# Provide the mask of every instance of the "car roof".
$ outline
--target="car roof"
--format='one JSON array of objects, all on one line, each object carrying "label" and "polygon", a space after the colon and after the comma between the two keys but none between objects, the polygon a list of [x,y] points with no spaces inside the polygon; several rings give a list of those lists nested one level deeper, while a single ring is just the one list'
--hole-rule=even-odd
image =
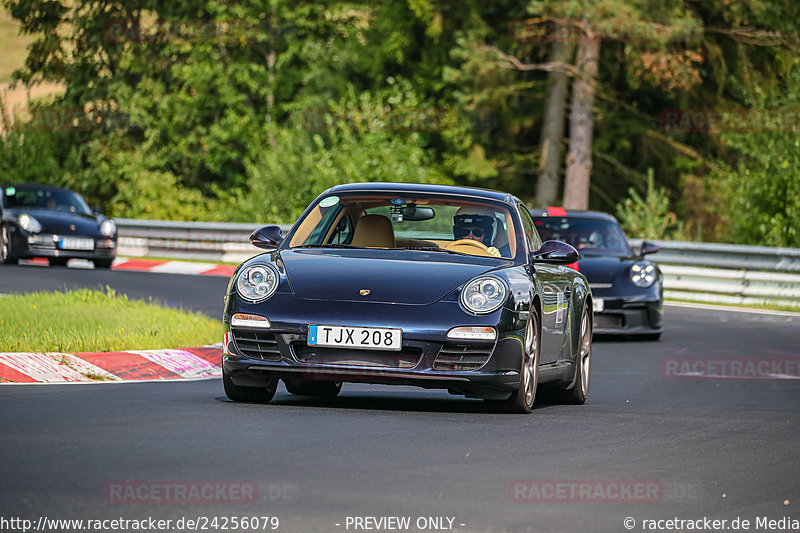
[{"label": "car roof", "polygon": [[550,207],[545,209],[530,209],[530,213],[533,218],[544,218],[553,216],[568,217],[591,219],[611,221],[617,223],[618,223],[617,219],[612,215],[604,212],[583,210],[569,210],[559,207]]},{"label": "car roof", "polygon": [[325,194],[351,192],[386,192],[413,193],[467,196],[472,197],[499,201],[513,204],[515,197],[507,193],[486,189],[446,185],[424,184],[380,182],[366,182],[364,183],[353,183],[334,186],[325,192]]}]

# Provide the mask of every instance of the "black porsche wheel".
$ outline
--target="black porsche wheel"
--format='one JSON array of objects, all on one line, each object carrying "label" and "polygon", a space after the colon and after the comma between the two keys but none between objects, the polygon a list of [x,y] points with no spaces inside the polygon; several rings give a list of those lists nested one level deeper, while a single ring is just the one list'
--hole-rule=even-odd
[{"label": "black porsche wheel", "polygon": [[49,261],[50,266],[55,266],[66,267],[69,260],[70,259],[62,258],[50,258]]},{"label": "black porsche wheel", "polygon": [[0,231],[0,263],[9,264],[15,264],[19,261],[12,256],[10,248],[10,239],[7,227],[3,225]]},{"label": "black porsche wheel", "polygon": [[521,372],[520,387],[507,400],[485,400],[493,410],[500,412],[525,414],[531,411],[535,401],[538,384],[538,374],[540,346],[538,317],[534,309],[532,309],[530,318],[526,326],[523,360]]},{"label": "black porsche wheel", "polygon": [[94,260],[93,262],[96,269],[108,269],[112,266],[113,260]]},{"label": "black porsche wheel", "polygon": [[277,389],[278,378],[273,378],[266,387],[244,387],[235,385],[231,380],[229,375],[223,371],[223,384],[226,395],[230,400],[238,402],[263,403],[267,403],[272,400]]},{"label": "black porsche wheel", "polygon": [[575,371],[574,386],[570,389],[562,392],[559,398],[562,403],[573,404],[583,404],[586,400],[588,393],[591,369],[591,356],[592,348],[591,344],[592,336],[592,326],[588,310],[584,307],[580,325],[579,350],[576,360]]},{"label": "black porsche wheel", "polygon": [[284,383],[288,392],[294,395],[319,396],[322,397],[334,397],[338,395],[342,387],[342,382],[323,382],[307,381],[299,379],[284,379]]}]

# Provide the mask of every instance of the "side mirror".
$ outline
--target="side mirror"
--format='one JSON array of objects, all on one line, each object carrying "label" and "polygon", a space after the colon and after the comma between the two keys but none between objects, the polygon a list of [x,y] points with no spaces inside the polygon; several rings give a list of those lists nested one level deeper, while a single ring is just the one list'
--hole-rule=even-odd
[{"label": "side mirror", "polygon": [[257,229],[251,234],[249,239],[251,244],[262,249],[274,249],[279,246],[283,238],[280,226],[276,225],[267,225]]},{"label": "side mirror", "polygon": [[580,253],[572,246],[566,243],[559,241],[550,240],[543,243],[540,249],[532,252],[532,262],[537,262],[566,265],[576,262],[580,259]]},{"label": "side mirror", "polygon": [[640,252],[640,256],[644,257],[645,255],[649,254],[653,254],[659,252],[661,248],[657,244],[646,241],[643,241],[641,247]]}]

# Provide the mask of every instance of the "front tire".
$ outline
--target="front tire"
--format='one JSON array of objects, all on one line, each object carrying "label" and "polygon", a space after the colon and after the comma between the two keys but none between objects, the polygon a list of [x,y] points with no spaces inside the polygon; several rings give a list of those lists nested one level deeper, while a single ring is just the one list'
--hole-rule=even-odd
[{"label": "front tire", "polygon": [[93,260],[94,265],[96,269],[110,269],[112,265],[113,261],[113,259],[111,260]]},{"label": "front tire", "polygon": [[231,400],[235,402],[262,403],[267,403],[272,400],[277,389],[278,378],[272,378],[266,387],[244,387],[236,385],[232,382],[228,373],[223,372],[223,383],[226,396]]},{"label": "front tire", "polygon": [[0,263],[5,264],[18,264],[18,259],[12,256],[10,243],[10,239],[7,227],[3,225],[0,230]]},{"label": "front tire", "polygon": [[305,396],[330,397],[329,398],[335,397],[340,393],[342,386],[342,382],[309,381],[295,378],[296,379],[285,379],[283,380],[287,390],[290,394]]},{"label": "front tire", "polygon": [[507,400],[485,400],[492,410],[507,413],[528,414],[532,409],[535,401],[538,385],[540,342],[538,316],[535,309],[531,308],[531,315],[526,325],[522,366],[520,377],[520,386]]},{"label": "front tire", "polygon": [[69,260],[70,259],[62,258],[49,258],[49,265],[51,266],[66,267]]}]

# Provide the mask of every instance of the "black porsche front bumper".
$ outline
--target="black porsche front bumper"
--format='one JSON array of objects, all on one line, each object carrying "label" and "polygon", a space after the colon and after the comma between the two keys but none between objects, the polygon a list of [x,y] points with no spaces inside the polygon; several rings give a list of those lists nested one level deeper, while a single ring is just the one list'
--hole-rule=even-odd
[{"label": "black porsche front bumper", "polygon": [[441,340],[443,341],[404,339],[402,350],[398,352],[384,352],[365,350],[345,350],[308,346],[305,335],[293,333],[259,332],[238,328],[231,331],[227,353],[223,358],[223,372],[230,376],[232,382],[239,386],[264,386],[271,378],[353,382],[361,383],[416,386],[431,389],[445,389],[454,394],[485,398],[506,398],[510,392],[519,388],[522,351],[522,341],[515,335],[510,335],[495,342]]},{"label": "black porsche front bumper", "polygon": [[9,233],[9,250],[12,256],[18,259],[30,259],[38,257],[46,258],[77,259],[111,261],[116,257],[117,249],[116,239],[112,238],[80,235],[68,235],[75,238],[90,239],[94,242],[94,248],[90,250],[79,250],[65,249],[61,247],[61,236],[47,233],[31,234],[18,229]]},{"label": "black porsche front bumper", "polygon": [[603,311],[594,313],[594,334],[603,335],[654,335],[662,332],[663,309],[663,301],[630,301],[620,298],[607,298],[603,299],[604,305]]}]

